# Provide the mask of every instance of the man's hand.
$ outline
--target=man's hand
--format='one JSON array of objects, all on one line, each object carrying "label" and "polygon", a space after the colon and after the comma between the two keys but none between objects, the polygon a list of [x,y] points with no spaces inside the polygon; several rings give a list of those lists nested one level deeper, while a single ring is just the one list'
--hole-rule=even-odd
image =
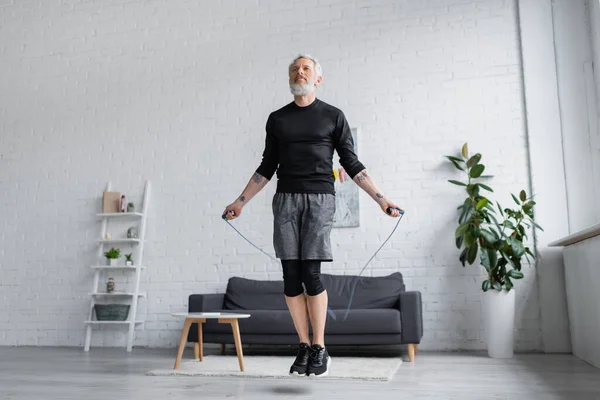
[{"label": "man's hand", "polygon": [[241,215],[242,209],[245,203],[239,199],[227,206],[224,211],[223,214],[226,218],[224,219],[228,220],[232,220],[239,217]]},{"label": "man's hand", "polygon": [[[393,217],[398,217],[402,214],[397,210],[403,210],[402,208],[395,203],[385,198],[380,202],[379,203],[381,208],[386,215]],[[387,208],[391,208],[391,214],[387,214]]]}]

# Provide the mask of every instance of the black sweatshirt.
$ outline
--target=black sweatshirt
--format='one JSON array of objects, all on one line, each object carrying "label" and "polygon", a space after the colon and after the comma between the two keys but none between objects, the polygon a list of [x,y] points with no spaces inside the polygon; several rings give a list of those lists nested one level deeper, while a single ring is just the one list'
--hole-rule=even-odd
[{"label": "black sweatshirt", "polygon": [[276,171],[278,179],[277,192],[294,193],[328,193],[335,194],[333,168],[333,150],[337,151],[341,165],[352,179],[365,168],[355,155],[353,139],[348,123],[342,111],[316,98],[309,106],[301,107],[292,102],[269,115],[266,125],[266,138],[262,161],[256,172],[270,180]]}]

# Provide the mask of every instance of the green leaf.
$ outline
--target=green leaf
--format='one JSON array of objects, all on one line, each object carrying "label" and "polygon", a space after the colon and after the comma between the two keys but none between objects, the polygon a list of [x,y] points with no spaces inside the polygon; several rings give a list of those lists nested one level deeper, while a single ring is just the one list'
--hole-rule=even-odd
[{"label": "green leaf", "polygon": [[480,257],[481,263],[489,273],[490,269],[491,270],[495,269],[497,264],[497,255],[495,250],[488,248],[483,247],[481,248]]},{"label": "green leaf", "polygon": [[485,229],[483,229],[481,230],[481,234],[487,243],[492,244],[496,242],[497,241],[497,237],[489,231]]},{"label": "green leaf", "polygon": [[466,143],[464,143],[463,147],[462,145],[461,153],[463,157],[463,158],[467,159],[468,157],[468,144]]},{"label": "green leaf", "polygon": [[448,180],[448,182],[452,183],[459,186],[463,186],[465,187],[468,185],[464,183],[459,181],[453,180]]},{"label": "green leaf", "polygon": [[465,206],[465,207],[459,218],[459,224],[462,224],[470,221],[473,216],[475,212],[474,208],[469,204]]},{"label": "green leaf", "polygon": [[472,197],[477,197],[479,193],[479,188],[477,185],[473,184],[472,184],[467,187],[467,193]]},{"label": "green leaf", "polygon": [[510,277],[506,277],[505,280],[505,286],[508,292],[509,291],[514,287],[514,286],[511,280],[510,281]]},{"label": "green leaf", "polygon": [[502,217],[504,217],[504,214],[500,205],[498,202],[496,202],[499,210]]},{"label": "green leaf", "polygon": [[516,204],[519,205],[521,204],[518,199],[514,196],[515,195],[511,193],[511,195]]},{"label": "green leaf", "polygon": [[490,286],[490,282],[489,280],[484,280],[486,281],[483,281],[482,285],[482,289],[485,293],[486,292],[489,290]]},{"label": "green leaf", "polygon": [[461,237],[456,238],[455,243],[457,248],[460,249],[462,246],[464,240],[464,236],[459,236]]},{"label": "green leaf", "polygon": [[525,250],[526,253],[530,255],[534,258],[535,258],[535,256],[531,251],[529,247],[526,247]]},{"label": "green leaf", "polygon": [[470,170],[470,177],[473,178],[478,178],[482,174],[485,169],[485,166],[481,164],[479,164],[475,166]]},{"label": "green leaf", "polygon": [[467,231],[464,236],[465,238],[465,246],[470,248],[476,241],[475,237],[472,235],[471,231]]},{"label": "green leaf", "polygon": [[515,269],[516,269],[516,266],[513,261],[505,252],[501,251],[501,253],[503,257],[507,262],[509,264]]},{"label": "green leaf", "polygon": [[455,232],[455,236],[456,238],[461,236],[465,234],[467,231],[469,227],[469,223],[465,223],[458,226]]},{"label": "green leaf", "polygon": [[532,220],[532,222],[536,228],[540,229],[540,230],[544,231],[541,226],[540,226]]},{"label": "green leaf", "polygon": [[522,279],[524,276],[525,275],[521,272],[514,269],[508,271],[508,276],[509,276],[514,279]]},{"label": "green leaf", "polygon": [[525,254],[525,247],[524,247],[522,242],[514,237],[510,237],[509,239],[508,237],[508,243],[512,249],[513,253],[515,257],[520,258]]},{"label": "green leaf", "polygon": [[452,161],[451,159],[451,161],[453,164],[458,170],[466,172],[464,168],[459,165],[456,161]]},{"label": "green leaf", "polygon": [[466,258],[468,252],[468,248],[466,246],[461,253],[459,257],[459,258],[464,268],[465,264]]},{"label": "green leaf", "polygon": [[464,160],[460,158],[453,156],[444,156],[451,161],[454,161],[464,163]]},{"label": "green leaf", "polygon": [[502,289],[502,285],[497,281],[495,281],[493,285],[493,288],[497,290],[497,291],[501,291]]},{"label": "green leaf", "polygon": [[523,203],[525,201],[527,197],[526,198],[526,194],[525,190],[521,190],[520,195],[520,199]]},{"label": "green leaf", "polygon": [[478,186],[482,188],[491,192],[493,192],[492,188],[487,185],[479,183],[477,183]]},{"label": "green leaf", "polygon": [[500,237],[499,233],[494,230],[494,229],[490,227],[489,229],[494,235],[496,239],[496,241],[500,239]]},{"label": "green leaf", "polygon": [[482,155],[478,153],[473,156],[467,161],[467,167],[470,168],[478,164],[481,159]]},{"label": "green leaf", "polygon": [[483,267],[489,272],[490,270],[490,262],[488,254],[487,249],[482,247],[480,254],[480,262]]},{"label": "green leaf", "polygon": [[457,157],[451,156],[446,156],[446,157],[449,161],[453,163],[454,166],[458,169],[462,171],[466,171],[465,170],[459,163],[460,163],[464,164],[464,160],[461,159]]},{"label": "green leaf", "polygon": [[469,249],[467,255],[467,260],[471,265],[475,261],[478,251],[478,245],[476,241],[472,246],[467,249]]},{"label": "green leaf", "polygon": [[476,206],[477,211],[478,210],[480,210],[485,207],[486,207],[489,202],[488,199],[484,198],[480,199],[482,200],[479,200]]},{"label": "green leaf", "polygon": [[514,230],[516,230],[516,227],[511,221],[507,220],[503,223],[504,226]]}]

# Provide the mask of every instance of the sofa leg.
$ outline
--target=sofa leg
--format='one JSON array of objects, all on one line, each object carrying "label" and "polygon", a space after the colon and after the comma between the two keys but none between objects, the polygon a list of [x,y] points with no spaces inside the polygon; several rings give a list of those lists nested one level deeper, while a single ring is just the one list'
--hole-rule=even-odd
[{"label": "sofa leg", "polygon": [[417,349],[417,345],[415,344],[408,344],[408,350],[409,360],[410,362],[414,362],[415,354]]}]

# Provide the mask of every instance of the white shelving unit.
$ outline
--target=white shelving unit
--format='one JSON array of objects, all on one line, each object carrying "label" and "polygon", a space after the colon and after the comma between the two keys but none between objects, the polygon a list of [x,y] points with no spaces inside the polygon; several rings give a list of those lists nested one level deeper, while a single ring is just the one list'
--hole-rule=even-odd
[{"label": "white shelving unit", "polygon": [[[143,195],[141,212],[105,213],[98,213],[97,217],[102,218],[101,235],[98,244],[97,254],[98,260],[106,262],[104,255],[107,247],[122,245],[131,245],[134,265],[130,266],[124,264],[115,266],[98,264],[89,267],[94,271],[93,286],[90,296],[90,304],[88,319],[84,321],[86,332],[84,351],[89,351],[93,328],[102,325],[122,325],[128,328],[127,342],[126,346],[127,352],[131,352],[135,327],[144,323],[138,317],[138,303],[140,298],[146,297],[146,292],[140,292],[141,273],[147,268],[143,265],[143,254],[146,229],[146,221],[150,196],[150,181],[146,181]],[[131,304],[127,321],[102,321],[94,320],[94,306],[106,299],[118,299],[122,301],[127,301]],[[116,271],[133,272],[134,276],[132,291],[117,291],[109,293],[98,290],[101,275],[108,271]],[[106,239],[108,223],[110,219],[121,221],[125,219],[130,219],[139,223],[138,238],[116,238]],[[111,191],[111,183],[107,182],[106,191]]]}]

